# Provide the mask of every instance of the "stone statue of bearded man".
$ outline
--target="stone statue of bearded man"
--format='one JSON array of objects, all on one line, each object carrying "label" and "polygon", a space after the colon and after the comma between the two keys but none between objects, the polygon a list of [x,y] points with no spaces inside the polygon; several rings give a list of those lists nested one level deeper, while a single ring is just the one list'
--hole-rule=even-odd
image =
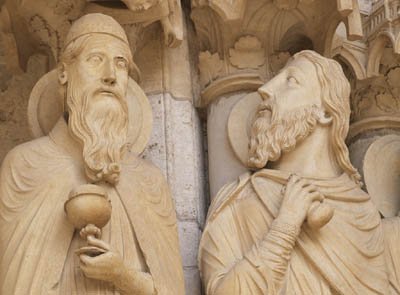
[{"label": "stone statue of bearded man", "polygon": [[[206,225],[200,245],[199,263],[207,295],[269,294],[347,294],[389,294],[389,280],[385,263],[383,229],[379,213],[366,193],[360,189],[360,176],[350,162],[345,140],[349,127],[350,107],[349,100],[350,86],[339,64],[312,51],[301,51],[290,60],[281,72],[258,90],[262,98],[251,132],[249,164],[259,170],[252,174],[242,175],[238,181],[222,188],[211,204]],[[318,217],[329,217],[322,223],[318,223]]]},{"label": "stone statue of bearded man", "polygon": [[[115,20],[108,16],[100,14],[88,14],[76,21],[67,36],[57,73],[64,95],[65,111],[48,135],[16,147],[7,156],[2,164],[0,180],[0,294],[184,294],[183,274],[179,249],[175,210],[167,183],[159,169],[128,151],[129,131],[134,124],[127,98],[127,91],[130,81],[129,74],[133,66],[132,56],[125,32]],[[68,220],[64,211],[64,205],[71,191],[89,183],[102,188],[107,194],[112,206],[111,218],[107,225],[99,232],[85,240]],[[85,252],[85,246],[101,248],[103,254],[95,256]],[[76,249],[82,250],[76,255]]]}]

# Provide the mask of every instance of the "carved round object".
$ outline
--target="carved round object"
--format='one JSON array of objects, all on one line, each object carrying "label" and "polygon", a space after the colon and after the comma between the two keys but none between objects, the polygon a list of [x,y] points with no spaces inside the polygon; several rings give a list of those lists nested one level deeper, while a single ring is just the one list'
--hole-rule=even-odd
[{"label": "carved round object", "polygon": [[251,127],[253,121],[259,105],[262,101],[262,99],[258,92],[252,92],[244,97],[236,103],[231,112],[228,119],[227,131],[230,144],[235,155],[241,162],[245,167],[248,167],[247,163],[248,159],[249,147],[249,142]]},{"label": "carved round object", "polygon": [[[63,98],[60,92],[60,86],[58,82],[57,71],[53,70],[42,77],[36,84],[31,93],[28,106],[28,122],[32,135],[36,138],[47,135],[51,130],[59,119],[63,112]],[[129,150],[136,154],[142,153],[146,146],[151,134],[152,126],[152,110],[149,102],[145,94],[138,84],[133,79],[129,78],[127,94],[127,99],[129,115],[129,127],[128,140]]]},{"label": "carved round object", "polygon": [[328,204],[316,202],[312,206],[308,212],[307,217],[307,222],[310,227],[314,229],[318,229],[322,227],[329,222],[332,218],[334,214],[334,209],[330,206]]},{"label": "carved round object", "polygon": [[67,201],[65,202],[64,207],[68,220],[73,224],[75,228],[80,229],[84,228],[87,224],[92,224],[99,228],[104,227],[110,219],[111,215],[111,204],[107,197],[107,192],[100,186],[89,184],[79,186],[79,187],[71,192]]},{"label": "carved round object", "polygon": [[392,217],[397,215],[400,210],[400,135],[387,135],[377,140],[371,144],[366,153],[364,158],[363,169],[364,179],[367,190],[370,195],[373,202],[384,217]]}]

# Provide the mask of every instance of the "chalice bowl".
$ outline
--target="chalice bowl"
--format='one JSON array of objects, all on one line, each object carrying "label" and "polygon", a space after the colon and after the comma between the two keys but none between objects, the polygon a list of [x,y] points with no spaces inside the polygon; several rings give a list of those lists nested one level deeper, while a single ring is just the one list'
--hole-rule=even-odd
[{"label": "chalice bowl", "polygon": [[[84,184],[71,191],[67,200],[64,205],[64,209],[68,220],[74,227],[80,231],[80,236],[86,240],[90,237],[95,237],[99,238],[101,234],[101,229],[110,221],[112,206],[105,189],[97,185],[89,184]],[[97,256],[106,252],[105,250],[95,246],[88,245],[75,251],[76,255],[85,254],[92,256]]]}]

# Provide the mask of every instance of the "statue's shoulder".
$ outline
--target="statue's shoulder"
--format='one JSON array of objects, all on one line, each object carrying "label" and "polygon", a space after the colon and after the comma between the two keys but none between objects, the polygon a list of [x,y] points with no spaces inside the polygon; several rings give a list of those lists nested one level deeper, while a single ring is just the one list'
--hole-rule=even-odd
[{"label": "statue's shoulder", "polygon": [[244,195],[240,193],[245,189],[251,189],[251,186],[249,186],[251,178],[252,177],[250,172],[246,172],[238,177],[235,181],[228,184],[222,187],[214,198],[209,208],[207,219],[207,222],[211,222],[213,220],[228,206],[234,202],[240,197]]},{"label": "statue's shoulder", "polygon": [[[61,175],[67,175],[71,169],[65,169],[72,166],[73,161],[72,161],[61,152],[50,138],[46,136],[19,145],[10,150],[4,159],[1,165],[0,176],[0,187],[8,187],[12,191],[18,192],[28,187],[33,188],[45,184],[52,180],[56,180]],[[24,188],[20,187],[22,183]]]},{"label": "statue's shoulder", "polygon": [[29,160],[33,160],[38,157],[40,158],[47,154],[54,155],[55,148],[53,144],[48,136],[44,136],[18,145],[11,149],[7,154],[2,163],[2,167],[9,165],[14,166],[20,164]]},{"label": "statue's shoulder", "polygon": [[208,213],[208,221],[211,221],[219,215],[228,207],[236,202],[246,202],[247,206],[251,202],[255,202],[270,203],[276,204],[277,200],[276,199],[281,189],[281,183],[282,173],[273,171],[271,170],[263,169],[251,174],[249,171],[243,174],[235,181],[224,186],[218,193],[210,206]]}]

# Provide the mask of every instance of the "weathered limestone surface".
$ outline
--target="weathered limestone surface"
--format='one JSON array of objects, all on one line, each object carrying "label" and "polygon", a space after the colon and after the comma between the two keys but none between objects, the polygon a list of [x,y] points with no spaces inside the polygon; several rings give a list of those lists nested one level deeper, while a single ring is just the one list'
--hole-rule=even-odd
[{"label": "weathered limestone surface", "polygon": [[170,94],[149,95],[149,99],[152,105],[154,125],[159,127],[154,129],[148,147],[143,156],[152,161],[163,170],[171,187],[176,207],[182,257],[187,290],[192,290],[190,294],[197,294],[200,290],[200,280],[197,265],[197,255],[202,226],[204,222],[206,209],[204,169],[202,143],[202,130],[197,111],[190,102],[186,100],[180,101],[172,98]]},{"label": "weathered limestone surface", "polygon": [[[140,73],[140,86],[148,96],[153,114],[153,126],[149,142],[142,156],[160,168],[171,189],[175,204],[181,253],[187,294],[205,294],[200,278],[197,253],[210,202],[223,186],[249,170],[242,158],[238,157],[229,139],[228,121],[239,102],[278,74],[292,55],[304,49],[311,49],[340,63],[351,86],[351,117],[349,135],[346,141],[352,162],[363,178],[363,190],[369,193],[381,214],[390,222],[400,207],[396,202],[390,203],[400,186],[398,182],[399,169],[377,165],[372,169],[369,163],[386,163],[387,159],[374,148],[383,142],[391,163],[397,163],[400,156],[394,143],[400,134],[400,20],[399,16],[400,2],[396,0],[237,0],[233,1],[173,0],[152,1],[110,0],[93,1],[89,0],[29,0],[25,1],[1,0],[0,6],[0,163],[12,148],[33,138],[29,130],[27,112],[29,96],[34,85],[43,75],[56,67],[62,50],[66,34],[72,23],[82,15],[92,12],[104,13],[112,16],[122,25],[127,35],[137,68],[134,74]],[[388,172],[383,188],[374,180]]]}]

